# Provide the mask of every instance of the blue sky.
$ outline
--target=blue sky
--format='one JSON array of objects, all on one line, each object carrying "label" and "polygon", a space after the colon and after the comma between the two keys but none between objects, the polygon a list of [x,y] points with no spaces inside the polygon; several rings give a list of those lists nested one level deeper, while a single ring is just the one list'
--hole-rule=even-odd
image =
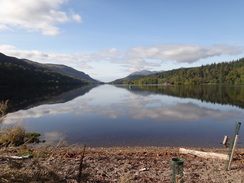
[{"label": "blue sky", "polygon": [[0,0],[0,52],[20,58],[24,58],[43,63],[65,64],[88,74],[92,77],[104,81],[110,81],[127,76],[132,72],[145,69],[154,71],[167,70],[182,67],[189,67],[234,60],[244,56],[244,26],[243,22],[244,14],[244,0],[206,0],[202,1],[190,0],[125,0],[121,1],[113,0],[19,0]]}]

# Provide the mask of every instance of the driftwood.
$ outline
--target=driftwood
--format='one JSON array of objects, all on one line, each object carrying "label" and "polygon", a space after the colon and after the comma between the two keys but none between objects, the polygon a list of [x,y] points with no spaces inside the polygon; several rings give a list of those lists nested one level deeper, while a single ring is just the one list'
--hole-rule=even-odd
[{"label": "driftwood", "polygon": [[31,156],[4,156],[4,158],[10,159],[21,160],[31,158]]},{"label": "driftwood", "polygon": [[228,160],[229,158],[229,156],[224,154],[210,152],[206,152],[191,150],[183,148],[180,148],[179,151],[179,153],[184,154],[194,155],[199,157],[206,158],[211,158],[215,159]]}]

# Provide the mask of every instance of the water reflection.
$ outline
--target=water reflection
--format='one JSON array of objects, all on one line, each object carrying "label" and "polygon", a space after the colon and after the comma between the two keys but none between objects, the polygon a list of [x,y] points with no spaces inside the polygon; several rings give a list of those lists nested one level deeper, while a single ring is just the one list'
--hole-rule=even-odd
[{"label": "water reflection", "polygon": [[223,110],[213,109],[201,106],[199,104],[191,102],[183,102],[176,101],[169,105],[162,100],[158,99],[154,99],[153,96],[145,98],[139,96],[133,95],[121,101],[109,101],[112,103],[107,103],[107,105],[97,103],[95,104],[96,99],[94,95],[89,98],[79,98],[73,101],[68,102],[64,104],[48,105],[43,105],[26,110],[22,110],[8,115],[8,122],[10,119],[37,118],[49,115],[56,115],[68,113],[72,112],[76,115],[83,115],[89,113],[91,113],[105,118],[116,119],[122,116],[128,116],[134,119],[144,119],[146,118],[151,121],[166,122],[186,122],[202,120],[210,116],[214,119],[217,120],[240,118],[242,114],[237,110]]},{"label": "water reflection", "polygon": [[206,85],[201,86],[185,85],[168,86],[160,85],[142,85],[130,87],[125,86],[122,85],[117,87],[122,87],[126,89],[128,89],[132,92],[144,95],[150,95],[152,92],[165,95],[174,96],[181,98],[192,98],[200,100],[206,102],[222,104],[226,104],[241,107],[239,108],[244,108],[244,86],[236,86]]},{"label": "water reflection", "polygon": [[0,101],[8,101],[8,107],[6,112],[8,113],[10,112],[14,112],[23,109],[27,109],[44,104],[48,104],[63,103],[71,100],[77,97],[78,96],[83,95],[88,92],[92,88],[96,86],[93,86],[95,85],[79,87],[81,86],[72,85],[74,86],[64,86],[42,87],[31,87],[33,88],[27,87],[22,87],[12,88],[4,87],[0,88]]},{"label": "water reflection", "polygon": [[[162,88],[153,87],[144,89],[139,87],[132,87],[131,90],[126,87],[122,88],[108,85],[103,85],[92,89],[82,95],[64,103],[40,105],[27,110],[21,110],[8,114],[5,123],[13,123],[21,119],[28,128],[35,129],[44,134],[50,139],[59,139],[61,134],[65,134],[69,143],[85,143],[91,146],[114,146],[137,145],[153,145],[208,146],[218,146],[224,135],[231,135],[234,127],[234,122],[242,120],[244,114],[242,109],[229,105],[207,103],[202,100],[191,98],[175,97],[177,96],[168,94],[179,89],[169,88],[164,88],[168,95],[162,93]],[[240,145],[243,145],[241,138]]]},{"label": "water reflection", "polygon": [[52,144],[56,144],[60,143],[65,140],[65,135],[60,132],[54,131],[52,132],[48,132],[44,133],[43,137],[47,143]]}]

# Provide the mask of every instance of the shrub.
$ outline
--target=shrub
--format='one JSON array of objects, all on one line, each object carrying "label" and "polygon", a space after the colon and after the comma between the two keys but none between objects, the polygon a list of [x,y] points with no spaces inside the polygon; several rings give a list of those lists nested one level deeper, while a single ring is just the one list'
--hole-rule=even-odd
[{"label": "shrub", "polygon": [[39,138],[41,134],[37,133],[26,133],[24,128],[20,126],[15,126],[13,127],[9,127],[0,132],[0,146],[7,146],[11,145],[15,146],[19,146],[25,143],[38,143],[40,142]]},{"label": "shrub", "polygon": [[10,127],[0,132],[0,145],[3,146],[7,146],[11,145],[18,146],[24,143],[25,133],[25,131],[23,127],[19,127],[19,126],[17,127]]},{"label": "shrub", "polygon": [[7,112],[8,104],[8,100],[4,101],[0,101],[0,124],[2,122]]}]

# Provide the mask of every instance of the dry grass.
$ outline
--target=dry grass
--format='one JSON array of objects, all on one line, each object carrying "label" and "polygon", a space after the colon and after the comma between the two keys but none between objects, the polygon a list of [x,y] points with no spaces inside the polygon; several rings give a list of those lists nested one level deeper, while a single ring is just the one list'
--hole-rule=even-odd
[{"label": "dry grass", "polygon": [[56,165],[52,165],[48,166],[42,163],[42,159],[38,157],[34,157],[31,159],[21,160],[17,160],[9,158],[8,159],[8,155],[15,155],[20,156],[26,152],[30,152],[34,153],[32,149],[27,149],[23,146],[24,147],[18,147],[12,148],[14,147],[2,148],[1,150],[1,154],[2,156],[0,160],[1,164],[0,169],[0,182],[5,183],[17,182],[21,183],[28,182],[56,182],[54,181],[64,182],[64,181],[60,179],[56,172],[57,172]]},{"label": "dry grass", "polygon": [[0,182],[5,183],[11,183],[13,182],[24,183],[31,182],[29,183],[40,182],[66,182],[65,178],[59,175],[58,172],[58,168],[63,166],[57,164],[49,165],[48,166],[44,165],[39,161],[36,159],[34,160],[28,161],[10,160],[6,161],[6,165],[5,166],[1,168],[0,175]]},{"label": "dry grass", "polygon": [[0,101],[0,116],[4,116],[6,113],[8,106],[8,100],[4,101]]},{"label": "dry grass", "polygon": [[[64,148],[64,143],[59,143],[59,146],[44,146],[36,147],[32,146],[27,146],[27,143],[39,142],[39,138],[40,134],[36,133],[26,133],[25,129],[20,125],[3,128],[0,132],[0,183],[10,183],[14,182],[23,183],[36,183],[40,182],[51,183],[57,183],[76,182],[78,183],[87,182],[88,176],[89,174],[83,172],[84,166],[83,160],[85,155],[85,146],[84,148],[77,169],[72,170],[72,174],[70,175],[71,171],[67,171],[67,174],[65,174],[64,166],[62,157],[65,153],[69,147]],[[23,159],[19,160],[13,159],[13,156],[26,156],[31,157],[28,159]],[[1,109],[1,114],[5,115],[3,107]],[[0,107],[4,106],[2,101]]]},{"label": "dry grass", "polygon": [[[84,164],[83,159],[85,155],[85,150],[77,152],[81,155],[80,161],[75,165],[70,165],[73,169],[66,170],[64,165],[65,157],[64,159],[65,154],[71,147],[63,147],[61,143],[59,147],[49,146],[35,147],[31,147],[24,145],[17,147],[8,147],[0,148],[0,183],[10,183],[14,182],[23,183],[41,183],[45,182],[50,183],[62,183],[73,182],[78,183],[87,182],[89,175],[84,170],[85,165]],[[17,160],[9,158],[9,155],[22,156],[22,155],[32,155],[32,158],[20,160]]]},{"label": "dry grass", "polygon": [[32,133],[26,132],[26,130],[20,125],[15,125],[17,126],[12,126],[3,128],[0,132],[0,147],[14,146],[18,146],[29,143],[37,143],[42,142],[39,140],[40,134],[38,133]]},{"label": "dry grass", "polygon": [[10,127],[6,128],[1,131],[0,132],[0,146],[7,146],[12,145],[17,146],[22,145],[25,141],[24,142],[25,134],[25,130],[24,128],[20,126],[15,126],[17,127]]},{"label": "dry grass", "polygon": [[[60,143],[59,146],[40,146],[36,147],[24,145],[17,147],[10,147],[0,148],[0,182],[6,183],[15,182],[61,182],[77,183],[86,182],[93,183],[118,182],[122,183],[137,182],[171,182],[172,163],[171,160],[174,157],[180,157],[185,159],[184,168],[184,177],[185,182],[218,183],[227,182],[240,183],[244,182],[243,162],[244,158],[244,149],[239,149],[236,155],[231,171],[224,171],[225,161],[210,159],[204,159],[197,157],[184,155],[180,155],[177,148],[158,147],[118,148],[86,148],[86,152],[80,146],[66,146]],[[6,157],[8,155],[21,155],[26,154],[33,154],[33,158],[22,160],[12,160]],[[203,149],[206,151],[210,151],[210,149]]]},{"label": "dry grass", "polygon": [[0,123],[2,123],[5,116],[7,112],[8,104],[8,100],[4,101],[0,101]]},{"label": "dry grass", "polygon": [[123,167],[122,170],[119,180],[119,183],[132,183],[133,177],[132,178],[132,173],[130,171],[126,170],[126,167]]}]

